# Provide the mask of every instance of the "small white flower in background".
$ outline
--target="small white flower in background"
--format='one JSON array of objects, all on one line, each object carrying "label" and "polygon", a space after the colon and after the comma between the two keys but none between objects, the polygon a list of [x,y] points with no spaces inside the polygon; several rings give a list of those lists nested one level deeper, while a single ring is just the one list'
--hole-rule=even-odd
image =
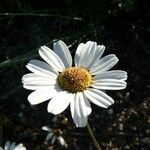
[{"label": "small white flower in background", "polygon": [[51,128],[47,127],[48,126],[44,126],[43,125],[42,130],[47,131],[49,132],[46,137],[45,140],[46,142],[50,140],[51,138],[51,144],[55,144],[54,143],[56,140],[56,138]]},{"label": "small white flower in background", "polygon": [[112,67],[116,65],[119,59],[113,54],[111,54],[101,58],[105,50],[105,46],[99,45],[95,42],[89,41],[85,44],[83,43],[79,44],[75,54],[74,61],[72,59],[71,54],[69,50],[63,41],[59,41],[53,45],[53,51],[47,47],[43,46],[39,49],[39,53],[42,58],[46,61],[46,63],[38,60],[32,60],[27,64],[27,68],[32,72],[23,76],[22,80],[23,84],[23,87],[30,90],[35,90],[28,96],[28,100],[32,106],[43,102],[47,100],[50,100],[47,108],[48,112],[52,113],[56,115],[62,112],[70,105],[71,113],[74,122],[77,127],[85,127],[87,124],[87,119],[91,112],[92,111],[90,103],[91,102],[103,108],[108,108],[115,101],[103,91],[106,90],[121,90],[126,88],[126,84],[125,80],[127,79],[127,72],[120,70],[115,70],[109,71]]},{"label": "small white flower in background", "polygon": [[47,143],[50,139],[51,140],[51,144],[54,144],[56,140],[57,139],[60,145],[65,147],[69,147],[68,146],[63,137],[60,135],[59,134],[55,135],[52,129],[46,126],[44,126],[41,128],[45,131],[49,132],[46,137],[45,140]]},{"label": "small white flower in background", "polygon": [[25,145],[24,147],[22,143],[16,145],[16,143],[14,142],[12,143],[9,141],[8,140],[5,144],[4,148],[0,147],[0,150],[26,150],[26,149]]}]

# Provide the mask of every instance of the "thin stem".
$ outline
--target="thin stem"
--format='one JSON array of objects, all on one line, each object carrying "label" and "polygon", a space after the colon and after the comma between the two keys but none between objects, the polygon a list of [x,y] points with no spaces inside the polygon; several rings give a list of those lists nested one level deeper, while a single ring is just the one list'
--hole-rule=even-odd
[{"label": "thin stem", "polygon": [[26,16],[30,17],[28,16],[33,17],[56,17],[57,16],[59,18],[65,19],[69,19],[73,20],[82,21],[82,18],[78,17],[71,16],[73,17],[68,16],[64,16],[52,14],[47,14],[43,13],[45,14],[41,13],[9,13],[5,12],[7,13],[0,13],[0,16]]},{"label": "thin stem", "polygon": [[96,146],[97,150],[102,150],[94,135],[94,134],[88,122],[87,124],[87,128],[90,135],[93,141],[95,146]]}]

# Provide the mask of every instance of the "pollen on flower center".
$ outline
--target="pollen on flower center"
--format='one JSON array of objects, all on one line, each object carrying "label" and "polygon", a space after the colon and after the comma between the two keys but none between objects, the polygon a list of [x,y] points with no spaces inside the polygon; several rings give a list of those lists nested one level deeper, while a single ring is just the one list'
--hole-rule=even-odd
[{"label": "pollen on flower center", "polygon": [[60,73],[57,80],[58,80],[58,83],[60,87],[64,90],[68,91],[72,93],[80,92],[86,89],[90,86],[92,81],[92,77],[90,73],[85,69],[76,67],[71,67],[64,70],[64,71]]}]

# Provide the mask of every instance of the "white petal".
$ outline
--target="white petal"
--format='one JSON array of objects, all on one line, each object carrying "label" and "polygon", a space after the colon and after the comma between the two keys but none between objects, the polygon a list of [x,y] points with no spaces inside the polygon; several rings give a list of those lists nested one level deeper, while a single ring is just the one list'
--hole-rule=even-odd
[{"label": "white petal", "polygon": [[73,120],[77,128],[78,127],[85,127],[87,124],[87,116],[83,117],[85,116],[79,117],[78,109],[77,111],[76,104],[75,105],[76,101],[76,98],[73,99],[75,100],[72,100],[70,105],[71,113]]},{"label": "white petal", "polygon": [[113,99],[110,97],[105,93],[99,90],[91,88],[90,88],[85,91],[84,92],[85,95],[89,100],[90,101],[95,104],[99,106],[104,108],[108,108],[110,105],[114,103]]},{"label": "white petal", "polygon": [[85,44],[81,43],[81,45],[80,43],[75,54],[75,60],[74,58],[75,66],[86,68],[90,68],[96,61],[100,59],[105,49],[105,46],[101,45],[97,45],[97,44],[98,43],[89,41]]},{"label": "white petal", "polygon": [[51,77],[57,78],[58,72],[52,69],[49,65],[44,62],[37,60],[31,60],[26,66],[29,70],[40,76]]},{"label": "white petal", "polygon": [[118,60],[118,58],[113,54],[109,54],[111,55],[108,55],[104,57],[98,61],[92,66],[91,67],[90,71],[92,75],[98,74],[103,72],[107,71],[117,64]]},{"label": "white petal", "polygon": [[30,73],[25,75],[22,77],[22,83],[34,82],[38,81],[41,82],[39,81],[43,82],[41,81],[46,82],[51,82],[49,83],[56,81],[57,80],[57,76],[52,77],[54,76],[51,77],[51,76],[48,77],[40,76],[34,73]]},{"label": "white petal", "polygon": [[91,53],[93,56],[89,59],[91,59],[91,62],[88,67],[90,70],[91,66],[92,66],[100,59],[104,52],[105,48],[105,46],[103,45],[98,45],[96,48],[95,47]]},{"label": "white petal", "polygon": [[21,143],[17,145],[16,144],[15,149],[18,148],[16,149],[23,147],[23,144]]},{"label": "white petal", "polygon": [[91,62],[91,54],[93,54],[92,51],[94,51],[96,48],[96,43],[89,41],[85,44],[83,45],[85,46],[83,46],[81,51],[80,54],[79,58],[78,67],[88,68],[88,66]]},{"label": "white petal", "polygon": [[31,93],[28,97],[28,101],[29,101],[31,105],[35,105],[43,102],[50,99],[54,96],[56,95],[59,90],[59,88],[57,87],[52,86],[52,87],[41,89],[39,89]]},{"label": "white petal", "polygon": [[52,129],[46,126],[44,126],[43,125],[42,130],[50,132],[52,132]]},{"label": "white petal", "polygon": [[28,150],[24,147],[21,148],[17,150]]},{"label": "white petal", "polygon": [[55,115],[60,113],[64,111],[68,106],[73,99],[73,97],[74,97],[72,93],[69,93],[65,91],[60,91],[62,92],[56,93],[58,94],[54,96],[56,97],[53,97],[51,101],[49,102],[48,107],[47,109],[49,113],[53,113]]},{"label": "white petal", "polygon": [[26,150],[26,149],[21,142],[20,144],[16,145],[14,149],[12,150]]},{"label": "white petal", "polygon": [[45,141],[49,141],[53,136],[53,133],[50,133],[46,136]]},{"label": "white petal", "polygon": [[23,146],[23,147],[18,150],[27,150],[26,147]]},{"label": "white petal", "polygon": [[93,82],[91,86],[98,89],[105,90],[120,90],[126,88],[126,84],[128,84],[126,82],[122,80],[110,79],[98,79],[100,80],[96,80],[94,83]]},{"label": "white petal", "polygon": [[14,141],[10,146],[9,150],[14,150],[16,143]]},{"label": "white petal", "polygon": [[10,141],[7,141],[5,144],[4,150],[9,150],[11,143]]},{"label": "white petal", "polygon": [[40,85],[29,84],[25,84],[22,86],[26,89],[31,90],[38,90],[42,89],[51,88],[53,86],[49,85],[42,85],[44,84]]},{"label": "white petal", "polygon": [[80,45],[78,46],[75,54],[74,61],[76,67],[79,66],[79,60],[81,52],[85,44],[84,43],[80,43],[82,44],[78,44]]},{"label": "white petal", "polygon": [[76,113],[72,114],[74,112],[71,112],[73,120],[77,128],[78,127],[85,127],[87,124],[87,116],[85,117],[81,117],[81,118],[77,116],[77,114]]},{"label": "white petal", "polygon": [[22,83],[29,82],[27,81],[32,81],[41,80],[39,81],[44,80],[48,80],[46,81],[52,80],[50,79],[56,80],[58,76],[54,75],[55,76],[41,76],[34,73],[27,73],[29,74],[25,74],[22,78]]},{"label": "white petal", "polygon": [[56,136],[53,136],[51,140],[51,144],[53,145],[54,144],[56,140]]},{"label": "white petal", "polygon": [[60,136],[57,137],[59,138],[57,138],[59,142],[62,146],[66,146],[64,145],[66,144],[64,138]]},{"label": "white petal", "polygon": [[36,90],[41,88],[45,88],[53,86],[57,83],[57,79],[54,79],[50,77],[45,77],[39,76],[33,73],[28,74],[24,75],[22,79],[23,87],[30,90]]},{"label": "white petal", "polygon": [[24,147],[22,147],[20,148],[14,150],[26,150],[26,148]]},{"label": "white petal", "polygon": [[43,46],[39,49],[39,53],[42,58],[54,69],[60,72],[62,72],[65,68],[65,67],[62,61],[59,57],[59,56],[56,55],[52,50],[45,46]]},{"label": "white petal", "polygon": [[31,90],[41,90],[39,89],[43,90],[41,89],[51,88],[53,86],[45,85],[37,85],[29,84],[25,84],[22,86],[26,89]]},{"label": "white petal", "polygon": [[[34,80],[35,79],[31,80],[27,79],[29,80],[24,80],[23,83],[23,87],[30,90],[36,90],[44,88],[49,88],[56,85],[57,84],[57,80],[55,79],[41,79],[40,77],[38,78],[37,78]],[[37,79],[39,80],[36,80]]]},{"label": "white petal", "polygon": [[57,54],[62,61],[65,67],[65,68],[73,66],[72,65],[72,57],[70,52],[68,48],[64,42],[60,40],[58,42],[53,44],[53,48],[55,53]]},{"label": "white petal", "polygon": [[91,112],[92,111],[91,108],[89,101],[87,99],[83,94],[83,92],[79,92],[75,94],[75,100],[74,104],[75,102],[74,106],[75,108],[74,109],[76,112],[77,116],[81,118],[82,117],[88,116]]},{"label": "white petal", "polygon": [[97,47],[97,43],[95,42],[90,42],[88,43],[89,42],[86,43],[84,48],[85,48],[84,52],[85,52],[83,55],[83,57],[80,63],[80,66],[85,68],[89,68],[90,64],[91,65],[95,52]]},{"label": "white petal", "polygon": [[[87,51],[87,50],[91,44],[91,41],[88,41],[87,43],[84,44],[84,45],[83,44],[78,48],[78,51],[77,51],[78,53],[75,54],[78,54],[79,53],[79,56],[78,56],[79,59],[78,59],[78,62],[75,62],[78,63],[78,67],[83,67],[84,68],[82,64],[83,64],[84,57]],[[81,47],[82,47],[82,50]],[[80,52],[80,53],[79,53]]]},{"label": "white petal", "polygon": [[122,80],[126,80],[127,78],[127,73],[125,71],[119,70],[111,70],[113,71],[109,71],[98,74],[93,77],[94,82],[95,81],[101,79],[113,79]]}]

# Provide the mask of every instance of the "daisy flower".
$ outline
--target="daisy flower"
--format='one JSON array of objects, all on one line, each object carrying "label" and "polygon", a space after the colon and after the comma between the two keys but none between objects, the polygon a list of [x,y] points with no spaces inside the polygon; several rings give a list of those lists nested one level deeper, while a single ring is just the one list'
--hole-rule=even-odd
[{"label": "daisy flower", "polygon": [[63,137],[61,136],[62,132],[58,130],[59,131],[55,130],[57,131],[54,131],[50,128],[46,126],[43,126],[42,128],[43,130],[48,132],[47,136],[46,136],[45,140],[47,143],[50,139],[51,140],[51,144],[54,144],[57,138],[58,143],[62,146],[66,147],[67,149],[68,145],[65,141]]},{"label": "daisy flower", "polygon": [[74,122],[77,127],[84,127],[87,125],[87,121],[88,115],[90,115],[92,110],[90,103],[91,102],[103,108],[108,108],[115,101],[103,91],[108,90],[121,90],[126,88],[126,84],[125,80],[127,79],[127,72],[120,70],[115,70],[109,71],[112,67],[116,65],[119,59],[113,54],[111,54],[101,58],[105,50],[105,46],[99,45],[95,42],[89,41],[85,44],[83,43],[79,44],[75,54],[74,60],[72,60],[71,53],[66,45],[63,41],[59,41],[53,44],[53,50],[52,50],[46,46],[41,46],[39,49],[39,54],[45,62],[35,59],[30,61],[26,66],[32,73],[24,75],[22,79],[23,87],[30,90],[35,90],[28,96],[28,100],[32,106],[43,102],[50,99],[47,109],[49,113],[56,115],[62,112],[70,105],[71,114]]},{"label": "daisy flower", "polygon": [[5,144],[4,148],[0,147],[0,150],[26,150],[26,147],[22,145],[24,144],[21,143],[17,145],[16,144],[15,142],[12,143],[9,141],[8,140]]}]

